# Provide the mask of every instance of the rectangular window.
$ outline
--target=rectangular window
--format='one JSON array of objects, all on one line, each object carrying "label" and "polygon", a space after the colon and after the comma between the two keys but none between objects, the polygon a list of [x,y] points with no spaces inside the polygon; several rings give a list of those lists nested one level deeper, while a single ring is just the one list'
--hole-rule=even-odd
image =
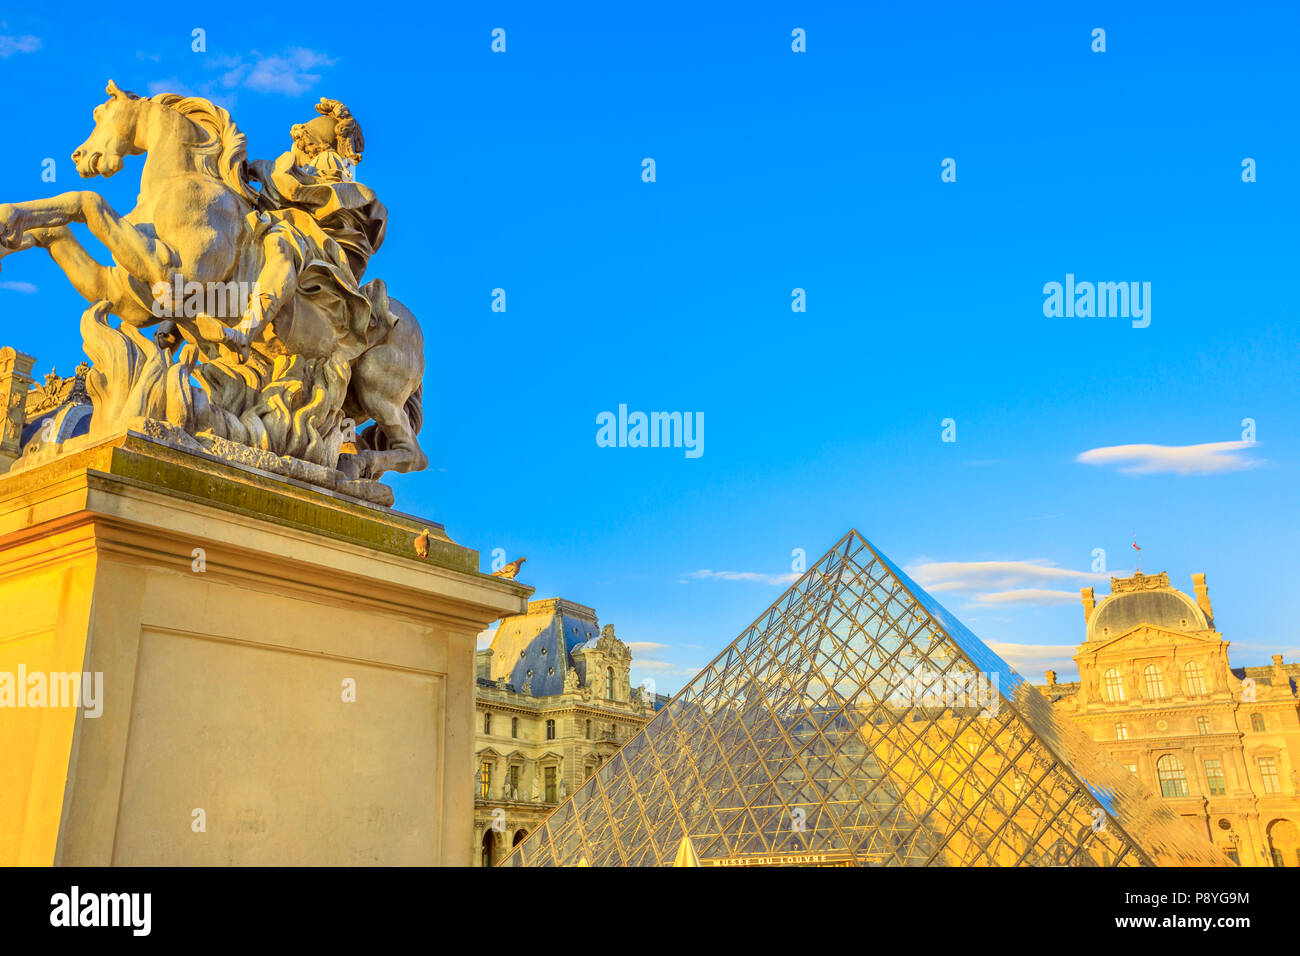
[{"label": "rectangular window", "polygon": [[546,740],[552,740],[556,739],[556,725],[554,719],[548,719],[546,722]]},{"label": "rectangular window", "polygon": [[1208,735],[1210,732],[1209,718],[1205,716],[1201,716],[1197,718],[1197,726],[1198,734],[1203,735]]},{"label": "rectangular window", "polygon": [[518,717],[511,717],[511,734],[512,738],[518,738]]},{"label": "rectangular window", "polygon": [[1116,740],[1124,740],[1128,739],[1128,731],[1126,722],[1121,721],[1115,724],[1115,728]]},{"label": "rectangular window", "polygon": [[1130,773],[1136,776],[1138,772],[1138,764],[1130,764],[1126,766]]},{"label": "rectangular window", "polygon": [[1204,763],[1207,781],[1210,795],[1226,795],[1226,788],[1224,775],[1220,759],[1207,759]]},{"label": "rectangular window", "polygon": [[545,802],[552,803],[557,802],[556,782],[556,768],[552,766],[544,769]]},{"label": "rectangular window", "polygon": [[509,767],[508,776],[509,786],[512,798],[517,794],[519,783],[519,765],[513,765]]},{"label": "rectangular window", "polygon": [[491,794],[492,765],[490,761],[483,761],[480,768],[479,795],[482,798],[489,798]]},{"label": "rectangular window", "polygon": [[584,779],[590,779],[593,773],[593,767],[589,765],[584,768]]},{"label": "rectangular window", "polygon": [[1280,792],[1280,783],[1276,757],[1258,757],[1258,763],[1265,793],[1274,794]]}]

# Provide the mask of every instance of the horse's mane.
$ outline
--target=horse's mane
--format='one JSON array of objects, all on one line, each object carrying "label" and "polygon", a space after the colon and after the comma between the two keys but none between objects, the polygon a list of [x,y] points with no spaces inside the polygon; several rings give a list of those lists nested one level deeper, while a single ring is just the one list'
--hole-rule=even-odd
[{"label": "horse's mane", "polygon": [[151,101],[175,110],[197,125],[206,135],[205,140],[195,146],[196,159],[203,171],[214,178],[219,179],[249,203],[256,204],[257,196],[248,183],[246,163],[246,139],[226,110],[201,97],[166,93],[150,97]]}]

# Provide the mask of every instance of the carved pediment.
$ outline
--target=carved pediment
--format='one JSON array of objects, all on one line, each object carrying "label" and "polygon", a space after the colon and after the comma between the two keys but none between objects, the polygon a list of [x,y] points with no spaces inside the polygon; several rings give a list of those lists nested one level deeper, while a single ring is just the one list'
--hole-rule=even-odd
[{"label": "carved pediment", "polygon": [[1185,632],[1152,625],[1140,625],[1124,633],[1097,645],[1091,652],[1100,657],[1120,650],[1129,651],[1136,649],[1158,648],[1178,644],[1184,645],[1191,644],[1215,646],[1221,644],[1221,639],[1216,632]]}]

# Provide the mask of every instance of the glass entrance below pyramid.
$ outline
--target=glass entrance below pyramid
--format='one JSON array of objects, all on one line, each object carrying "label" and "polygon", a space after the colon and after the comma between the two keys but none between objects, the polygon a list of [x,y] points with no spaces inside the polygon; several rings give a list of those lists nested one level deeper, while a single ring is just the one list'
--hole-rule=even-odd
[{"label": "glass entrance below pyramid", "polygon": [[1228,865],[1227,859],[1067,720],[1054,714],[1047,700],[856,531],[850,531],[500,864],[530,866],[1077,866]]}]

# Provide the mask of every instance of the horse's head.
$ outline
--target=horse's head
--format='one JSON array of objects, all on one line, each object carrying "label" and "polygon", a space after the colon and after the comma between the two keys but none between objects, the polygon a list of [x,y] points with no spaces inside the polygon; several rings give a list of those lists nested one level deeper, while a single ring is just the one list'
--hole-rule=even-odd
[{"label": "horse's head", "polygon": [[145,151],[137,142],[137,127],[142,103],[148,103],[132,93],[119,89],[111,79],[106,88],[111,97],[95,109],[92,114],[96,125],[90,136],[71,154],[79,173],[84,179],[99,175],[110,177],[123,168],[122,158],[127,155],[137,155]]}]

